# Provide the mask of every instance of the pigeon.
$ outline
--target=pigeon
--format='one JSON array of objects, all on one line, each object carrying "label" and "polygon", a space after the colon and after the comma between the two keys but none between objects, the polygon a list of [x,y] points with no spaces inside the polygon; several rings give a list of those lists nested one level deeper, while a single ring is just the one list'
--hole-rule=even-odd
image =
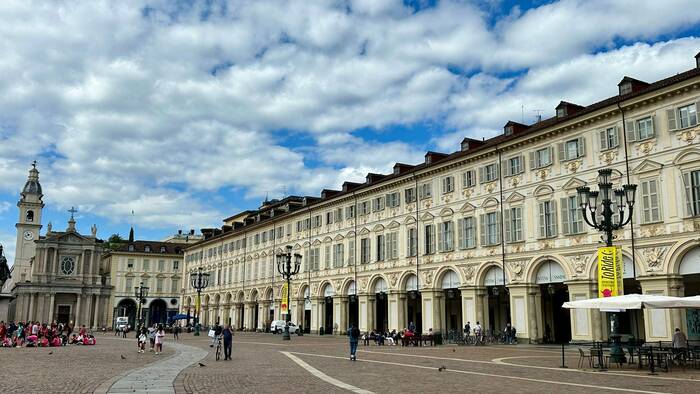
[{"label": "pigeon", "polygon": [[456,349],[452,349],[453,352],[456,352]]},{"label": "pigeon", "polygon": [[124,355],[120,355],[120,357],[122,360],[126,360],[126,357]]},{"label": "pigeon", "polygon": [[53,353],[53,351],[51,351],[47,354],[52,355]]},{"label": "pigeon", "polygon": [[447,369],[446,368],[445,366],[444,366],[442,366],[438,368],[438,371],[441,372]]},{"label": "pigeon", "polygon": [[205,367],[206,365],[200,362],[198,363],[200,367]]}]

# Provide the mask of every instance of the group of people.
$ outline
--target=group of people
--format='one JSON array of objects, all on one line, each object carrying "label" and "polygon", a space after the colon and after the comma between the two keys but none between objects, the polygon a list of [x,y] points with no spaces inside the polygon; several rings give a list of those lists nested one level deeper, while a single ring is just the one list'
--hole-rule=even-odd
[{"label": "group of people", "polygon": [[[473,334],[475,343],[478,344],[483,343],[484,337],[484,331],[479,321],[478,320],[472,329],[470,321],[465,324],[463,332],[465,341],[469,341]],[[516,329],[509,321],[503,331],[503,338],[507,344],[512,344],[517,343]]]},{"label": "group of people", "polygon": [[162,324],[155,324],[149,327],[143,326],[139,329],[138,342],[138,353],[145,353],[146,342],[150,343],[149,351],[158,355],[162,352],[164,339],[166,334]]},{"label": "group of people", "polygon": [[11,321],[7,323],[0,321],[0,347],[53,347],[69,345],[96,345],[96,338],[87,329],[84,325],[80,326],[77,332],[74,332],[75,328],[72,321],[66,324],[53,321],[51,324],[35,322],[17,322]]}]

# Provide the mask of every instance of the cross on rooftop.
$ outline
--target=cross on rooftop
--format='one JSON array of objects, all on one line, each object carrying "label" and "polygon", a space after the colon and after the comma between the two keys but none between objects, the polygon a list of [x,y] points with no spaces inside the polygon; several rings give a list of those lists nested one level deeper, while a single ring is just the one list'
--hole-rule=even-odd
[{"label": "cross on rooftop", "polygon": [[71,213],[71,220],[75,219],[74,218],[74,213],[76,213],[79,211],[73,207],[72,206],[70,210],[67,211]]}]

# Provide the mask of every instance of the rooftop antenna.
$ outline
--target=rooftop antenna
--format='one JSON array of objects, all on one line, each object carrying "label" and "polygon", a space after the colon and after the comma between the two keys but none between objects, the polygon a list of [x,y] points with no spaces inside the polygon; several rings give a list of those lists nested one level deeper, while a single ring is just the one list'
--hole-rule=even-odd
[{"label": "rooftop antenna", "polygon": [[282,187],[283,191],[282,189],[283,196],[282,197],[283,199],[286,198],[287,194],[287,187],[288,186],[284,185]]},{"label": "rooftop antenna", "polygon": [[536,113],[536,123],[537,123],[541,122],[542,118],[542,114],[543,110],[539,109],[536,109],[531,111]]},{"label": "rooftop antenna", "polygon": [[521,124],[524,124],[524,106],[525,105],[521,104]]}]

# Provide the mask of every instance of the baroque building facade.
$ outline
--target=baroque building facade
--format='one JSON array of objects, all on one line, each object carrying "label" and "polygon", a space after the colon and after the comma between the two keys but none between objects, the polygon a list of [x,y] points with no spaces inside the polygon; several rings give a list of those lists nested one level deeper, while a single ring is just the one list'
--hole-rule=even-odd
[{"label": "baroque building facade", "polygon": [[[412,165],[397,163],[392,174],[368,174],[364,183],[345,182],[341,190],[324,190],[319,197],[287,197],[226,219],[220,229],[204,229],[205,240],[185,249],[185,280],[199,269],[212,273],[209,286],[202,292],[201,323],[229,322],[239,329],[265,329],[270,320],[280,318],[281,282],[273,257],[288,245],[303,256],[302,271],[292,280],[291,320],[308,330],[343,333],[351,322],[363,331],[401,329],[414,322],[422,332],[458,330],[467,322],[479,321],[487,328],[500,330],[511,321],[521,341],[558,342],[607,338],[609,330],[609,315],[597,311],[560,309],[564,301],[597,297],[596,253],[601,237],[583,221],[575,188],[588,185],[595,188],[599,168],[612,168],[614,184],[633,183],[638,185],[633,224],[615,233],[615,244],[623,248],[625,293],[700,295],[700,131],[697,114],[700,97],[700,53],[695,68],[651,84],[625,76],[618,86],[619,94],[586,107],[562,101],[556,108],[556,116],[530,125],[507,122],[503,134],[487,140],[463,139],[461,150],[450,154],[428,152],[423,163]],[[624,313],[620,327],[627,335],[654,340],[670,340],[674,327],[683,327],[692,338],[700,337],[697,310],[649,310]],[[196,292],[188,282],[182,300],[183,310],[193,310]]]},{"label": "baroque building facade", "polygon": [[43,196],[37,168],[34,163],[18,203],[19,219],[16,225],[17,230],[16,253],[15,260],[12,270],[12,281],[6,285],[13,298],[9,306],[9,315],[12,320],[49,322],[54,321],[94,327],[105,327],[109,294],[111,289],[108,272],[101,263],[101,255],[104,249],[103,241],[96,237],[97,229],[93,225],[91,235],[82,235],[76,229],[72,213],[65,231],[54,231],[49,222],[45,235],[40,235],[43,204]]}]

